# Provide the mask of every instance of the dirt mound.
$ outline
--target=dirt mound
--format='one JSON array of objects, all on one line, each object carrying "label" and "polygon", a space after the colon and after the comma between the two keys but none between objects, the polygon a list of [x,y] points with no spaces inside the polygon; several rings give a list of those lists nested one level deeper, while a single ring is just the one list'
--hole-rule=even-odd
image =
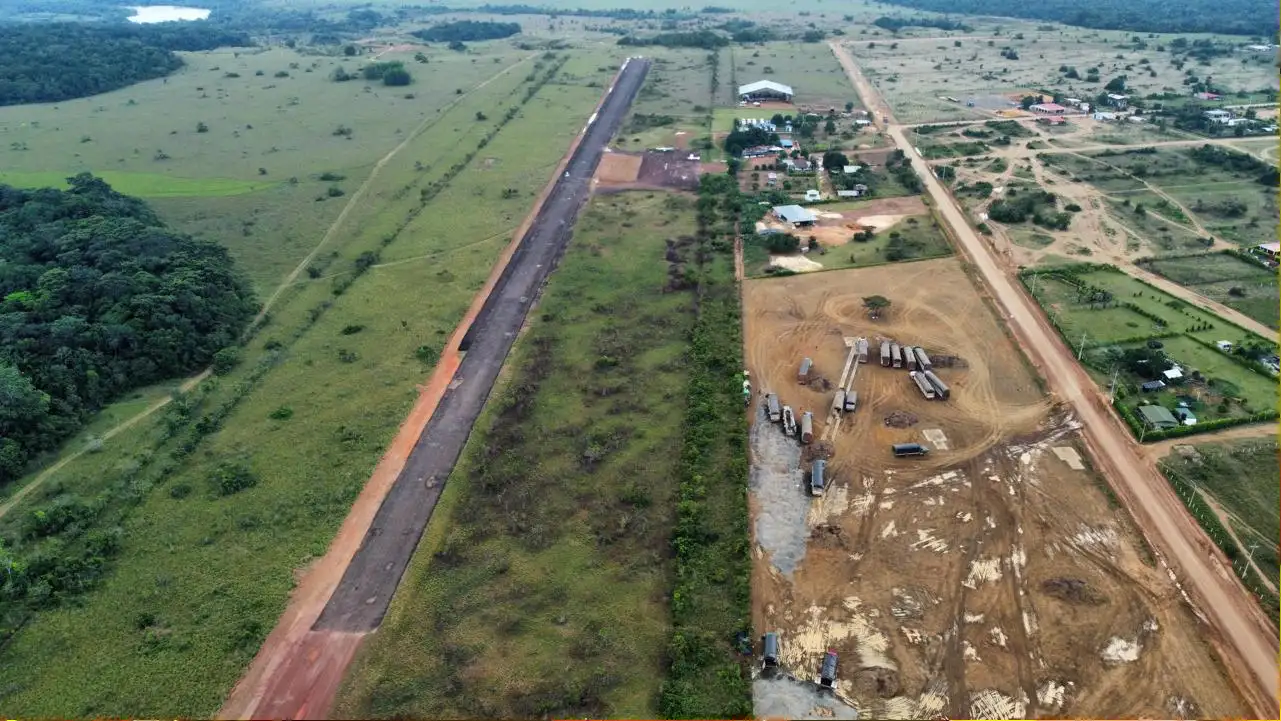
[{"label": "dirt mound", "polygon": [[822,392],[828,392],[835,386],[830,380],[823,376],[819,375],[813,375],[807,382],[806,384],[810,389]]},{"label": "dirt mound", "polygon": [[830,460],[835,454],[835,448],[833,442],[820,440],[810,445],[804,447],[803,454],[803,460],[810,462],[817,460]]},{"label": "dirt mound", "polygon": [[1103,605],[1107,600],[1105,596],[1088,585],[1084,580],[1069,578],[1050,578],[1041,583],[1041,590],[1045,594],[1068,603],[1090,605]]},{"label": "dirt mound", "polygon": [[843,530],[840,526],[832,524],[820,524],[815,526],[810,535],[810,540],[821,546],[831,546],[844,547],[845,543],[843,535]]},{"label": "dirt mound", "polygon": [[938,355],[930,354],[931,364],[936,367],[951,367],[964,369],[969,367],[965,359],[958,356],[946,355]]},{"label": "dirt mound", "polygon": [[895,428],[907,428],[916,424],[919,420],[917,416],[911,413],[904,411],[893,411],[884,418],[884,425]]},{"label": "dirt mound", "polygon": [[901,688],[899,675],[895,670],[882,667],[866,667],[858,670],[851,679],[854,689],[859,696],[875,696],[881,698],[889,698],[899,695]]}]

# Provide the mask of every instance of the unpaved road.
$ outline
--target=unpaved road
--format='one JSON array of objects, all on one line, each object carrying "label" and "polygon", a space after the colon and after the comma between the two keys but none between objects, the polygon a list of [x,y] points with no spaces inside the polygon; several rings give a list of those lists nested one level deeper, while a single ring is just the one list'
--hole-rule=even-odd
[{"label": "unpaved road", "polygon": [[[1114,415],[1107,410],[1101,395],[1030,299],[1000,267],[999,261],[970,225],[961,208],[929,170],[927,163],[915,152],[902,127],[892,125],[887,129],[897,146],[904,151],[965,252],[981,274],[1023,348],[1058,395],[1071,404],[1084,425],[1083,435],[1095,463],[1100,467],[1145,532],[1180,572],[1183,586],[1191,591],[1220,637],[1216,641],[1226,666],[1232,671],[1240,691],[1261,718],[1274,718],[1278,709],[1278,639],[1268,620],[1234,576],[1222,557],[1182,505],[1153,463],[1149,462]],[[832,46],[867,108],[887,107],[864,78],[846,49],[833,42]]]},{"label": "unpaved road", "polygon": [[[415,405],[352,508],[324,557],[306,571],[284,614],[221,709],[218,718],[325,718],[348,667],[366,633],[316,628],[316,624],[357,553],[364,550],[372,528],[397,482],[405,477],[409,461],[421,445],[425,430],[448,394],[464,383],[458,375],[464,359],[459,350],[464,338],[490,304],[491,295],[509,275],[512,260],[531,238],[553,194],[565,187],[565,169],[583,157],[578,151],[588,134],[579,135],[531,211],[452,336]],[[580,187],[592,173],[577,166],[571,175]],[[402,538],[406,563],[416,543]],[[400,579],[399,572],[390,581],[392,591]],[[617,124],[626,110],[626,104],[613,121]],[[606,97],[597,108],[598,114],[608,101]],[[526,252],[526,262],[538,262]],[[602,148],[606,139],[595,138]],[[467,385],[480,386],[478,378]]]}]

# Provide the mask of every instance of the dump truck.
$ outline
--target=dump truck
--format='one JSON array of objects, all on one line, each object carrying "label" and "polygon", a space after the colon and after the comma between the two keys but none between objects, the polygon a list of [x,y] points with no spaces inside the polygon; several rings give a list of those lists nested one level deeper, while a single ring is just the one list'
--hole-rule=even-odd
[{"label": "dump truck", "polygon": [[936,396],[935,389],[924,376],[922,373],[915,371],[910,371],[909,376],[927,400],[933,400]]},{"label": "dump truck", "polygon": [[892,454],[896,457],[921,456],[928,454],[929,450],[928,448],[918,443],[905,443],[901,444],[892,444]]},{"label": "dump truck", "polygon": [[892,366],[894,368],[902,368],[902,355],[900,346],[896,343],[891,343],[890,348],[890,354]]},{"label": "dump truck", "polygon": [[814,496],[823,496],[825,487],[825,471],[826,461],[822,459],[814,460],[811,467],[810,492]]},{"label": "dump truck", "polygon": [[935,389],[936,393],[938,397],[945,400],[949,398],[950,394],[950,388],[932,371],[928,370],[923,372],[925,377]]},{"label": "dump truck", "polygon": [[835,411],[840,412],[844,410],[846,392],[842,389],[838,388],[833,398],[832,409]]},{"label": "dump truck", "polygon": [[828,649],[821,662],[819,678],[819,685],[826,689],[833,689],[836,681],[837,665],[837,655],[834,650]]},{"label": "dump truck", "polygon": [[891,367],[891,349],[889,341],[881,341],[880,351],[881,365],[884,367]]},{"label": "dump truck", "polygon": [[802,384],[808,382],[813,363],[811,358],[806,357],[801,362],[798,373],[798,382]]},{"label": "dump truck", "polygon": [[763,651],[762,656],[762,669],[769,668],[776,668],[779,664],[779,634],[776,632],[768,632],[763,635],[762,640]]},{"label": "dump truck", "polygon": [[919,370],[926,371],[931,370],[932,366],[932,362],[922,347],[914,347],[914,353],[917,357]]},{"label": "dump truck", "polygon": [[772,422],[780,422],[782,418],[781,409],[777,395],[773,393],[769,393],[766,397],[766,404],[769,420]]},{"label": "dump truck", "polygon": [[918,361],[912,346],[904,346],[902,350],[904,357],[906,366],[910,371],[914,371],[918,369]]},{"label": "dump truck", "polygon": [[813,433],[813,416],[812,412],[807,411],[803,413],[801,420],[801,432],[800,439],[803,444],[808,444],[812,441]]},{"label": "dump truck", "polygon": [[857,391],[850,390],[846,392],[844,402],[844,411],[847,413],[851,413],[855,411],[857,406],[858,396]]},{"label": "dump truck", "polygon": [[793,411],[789,405],[782,406],[782,422],[785,433],[789,436],[795,436],[797,432],[797,423]]}]

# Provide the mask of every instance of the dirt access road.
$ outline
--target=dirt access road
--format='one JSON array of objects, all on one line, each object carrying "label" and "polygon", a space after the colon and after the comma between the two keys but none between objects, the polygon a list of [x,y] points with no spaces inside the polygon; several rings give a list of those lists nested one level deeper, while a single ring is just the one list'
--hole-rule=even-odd
[{"label": "dirt access road", "polygon": [[[455,332],[418,401],[355,504],[325,556],[305,575],[285,612],[219,713],[219,718],[323,718],[363,637],[381,618],[430,515],[443,484],[483,404],[530,305],[564,247],[575,216],[587,196],[584,191],[605,146],[628,109],[648,69],[648,62],[632,61],[622,69],[582,135],[576,140],[531,214]],[[459,356],[471,335],[470,353]],[[362,606],[362,614],[352,613],[353,603]],[[408,528],[388,524],[409,523]]]},{"label": "dirt access road", "polygon": [[[999,260],[971,227],[964,213],[908,142],[903,128],[892,124],[887,129],[895,144],[912,158],[912,165],[964,250],[983,277],[1024,349],[1057,394],[1072,405],[1084,426],[1083,436],[1094,460],[1147,535],[1181,573],[1183,586],[1192,593],[1200,612],[1204,613],[1219,637],[1214,640],[1241,693],[1261,719],[1278,714],[1278,639],[1267,618],[1232,574],[1230,566],[1183,507],[1169,485],[1106,406],[1103,397],[1015,280],[1001,271]],[[882,114],[893,119],[885,103],[865,79],[848,51],[837,43],[830,45],[879,126]]]}]

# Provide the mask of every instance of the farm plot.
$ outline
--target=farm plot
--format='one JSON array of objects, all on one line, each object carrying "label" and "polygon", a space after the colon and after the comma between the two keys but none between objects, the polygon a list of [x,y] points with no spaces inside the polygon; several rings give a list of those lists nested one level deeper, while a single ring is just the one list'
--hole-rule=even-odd
[{"label": "farm plot", "polygon": [[[469,194],[511,188],[525,202],[548,180],[528,168],[552,168],[599,98],[599,89],[578,85],[543,86],[556,101],[523,121],[519,110],[482,151],[500,147],[508,133],[520,139],[521,162],[484,166],[484,155],[458,141],[477,123],[471,106],[457,125],[448,120],[423,133],[391,160],[315,262],[316,274],[283,290],[264,329],[243,349],[240,367],[171,405],[162,419],[136,427],[62,468],[52,481],[0,519],[5,546],[24,537],[24,523],[37,510],[64,506],[102,508],[75,529],[87,539],[116,539],[87,592],[72,603],[36,610],[6,642],[0,666],[4,706],[46,716],[145,714],[207,716],[216,711],[284,607],[299,572],[322,553],[417,395],[415,386],[431,369],[443,345],[505,244],[489,216],[456,212]],[[518,76],[496,96],[476,95],[496,128],[508,105],[518,107],[528,83]],[[451,219],[449,233],[406,231],[422,216]],[[607,61],[584,53],[565,63],[581,75]],[[70,562],[82,541],[72,539],[63,548]],[[466,181],[462,199],[441,191]],[[549,132],[546,113],[561,113]],[[388,265],[382,255],[404,261]]]},{"label": "farm plot", "polygon": [[[1162,405],[1176,416],[1186,412],[1193,416],[1193,424],[1203,426],[1208,421],[1248,422],[1273,409],[1277,390],[1275,380],[1248,366],[1248,361],[1217,350],[1214,343],[1227,339],[1243,352],[1264,356],[1275,353],[1275,342],[1260,338],[1118,271],[1096,266],[1082,266],[1023,274],[1023,280],[1070,346],[1078,348],[1083,362],[1104,388],[1115,379],[1117,400],[1124,413],[1133,412],[1140,405]],[[1134,428],[1136,435],[1162,437],[1147,431],[1169,430],[1155,427],[1144,430],[1141,425]],[[1143,383],[1157,383],[1157,387],[1139,388]],[[1167,369],[1177,372],[1177,376],[1165,376]]]},{"label": "farm plot", "polygon": [[1257,263],[1225,252],[1184,257],[1157,258],[1141,262],[1141,266],[1195,291],[1204,296],[1233,308],[1274,328],[1278,328],[1278,283],[1276,273]]},{"label": "farm plot", "polygon": [[[1086,99],[1097,96],[1109,80],[1124,74],[1128,93],[1140,96],[1181,88],[1184,75],[1170,63],[1171,55],[1163,49],[1175,36],[1167,35],[1145,38],[1142,49],[1134,45],[1131,33],[1102,31],[1053,26],[1054,30],[1037,30],[1035,25],[1005,26],[1001,35],[981,38],[914,40],[869,37],[848,43],[869,78],[890,102],[897,120],[904,123],[973,119],[1016,107],[1021,96],[1038,91]],[[1278,81],[1264,64],[1242,64],[1239,58],[1228,56],[1213,58],[1204,72],[1232,91],[1277,88]],[[1069,77],[1071,69],[1077,69],[1076,78]],[[1090,68],[1097,68],[1097,75],[1089,75]]]},{"label": "farm plot", "polygon": [[[837,698],[867,718],[1214,715],[1241,712],[1189,610],[1161,600],[1178,592],[1164,572],[1151,565],[1140,537],[1109,503],[1098,478],[1080,461],[1073,421],[1045,400],[1014,347],[954,259],[746,282],[746,356],[754,381],[794,409],[815,410],[815,445],[801,447],[757,412],[752,431],[752,501],[755,553],[753,616],[757,629],[781,633],[783,665],[808,695],[779,699],[769,684],[758,685],[757,710],[785,705],[788,716],[804,717],[815,704],[812,680],[827,648],[838,652]],[[853,335],[922,345],[936,362],[937,373],[952,387],[950,401],[926,401],[904,371],[859,364],[851,385],[859,394],[858,409],[833,423],[826,412],[847,352],[842,339]],[[829,456],[825,495],[811,498],[802,490],[812,458]],[[889,444],[920,441],[933,450],[921,459],[893,459]],[[876,293],[892,301],[879,320],[869,320],[862,298]],[[810,382],[798,385],[796,368],[803,356],[814,360]]]},{"label": "farm plot", "polygon": [[[339,703],[338,715],[387,717],[392,715],[526,717],[542,714],[654,717],[670,629],[666,597],[671,585],[669,544],[675,512],[677,457],[668,451],[680,445],[686,380],[682,365],[693,317],[693,295],[669,285],[674,260],[693,252],[693,201],[660,193],[631,192],[600,197],[584,212],[560,269],[551,278],[536,319],[513,355],[507,389],[496,392],[449,483],[429,530],[414,557],[383,626],[358,660]],[[568,674],[562,660],[575,659]]]}]

